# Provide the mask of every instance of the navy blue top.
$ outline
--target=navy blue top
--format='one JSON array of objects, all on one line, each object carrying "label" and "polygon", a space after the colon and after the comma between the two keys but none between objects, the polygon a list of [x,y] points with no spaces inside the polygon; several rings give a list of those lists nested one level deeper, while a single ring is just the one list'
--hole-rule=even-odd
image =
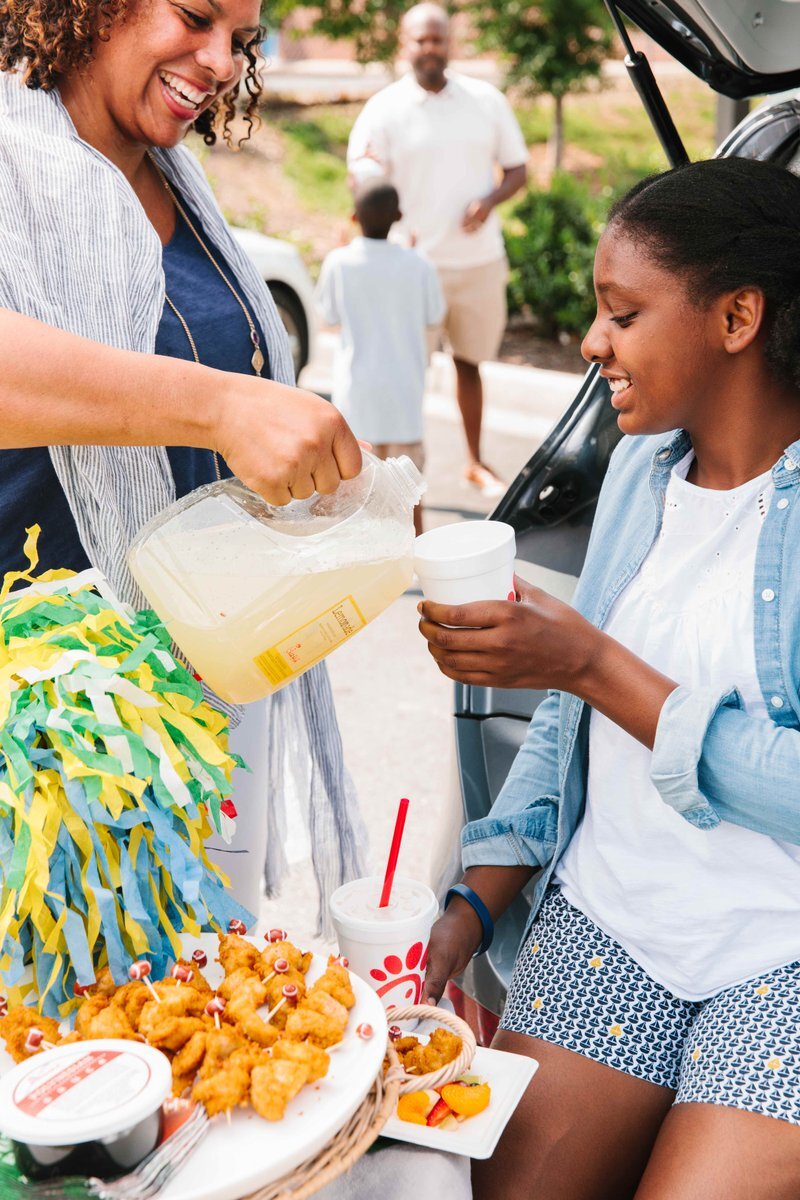
[{"label": "navy blue top", "polygon": [[[63,567],[78,571],[90,566],[73,517],[46,447],[0,450],[0,582],[5,571],[24,569],[27,565],[23,552],[25,528],[37,522],[41,527],[38,570]],[[172,240],[162,249],[167,293],[183,316],[195,342],[201,363],[221,370],[253,374],[251,359],[253,351],[247,320],[233,295],[179,214]],[[182,447],[166,448],[179,498],[201,485],[217,479],[212,451]],[[193,361],[193,355],[186,334],[166,302],[156,338],[155,353]],[[230,269],[205,235],[200,220],[185,206],[192,222],[244,300]],[[261,374],[269,379],[269,358],[260,326],[255,322],[266,362]],[[220,457],[220,474],[224,479],[232,474]]]}]

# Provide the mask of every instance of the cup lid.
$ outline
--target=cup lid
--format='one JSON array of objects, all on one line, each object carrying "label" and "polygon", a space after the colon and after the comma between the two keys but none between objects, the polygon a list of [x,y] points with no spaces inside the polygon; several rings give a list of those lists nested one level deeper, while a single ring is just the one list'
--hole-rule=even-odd
[{"label": "cup lid", "polygon": [[76,1144],[114,1136],[132,1128],[158,1110],[171,1091],[172,1079],[169,1061],[163,1053],[148,1045],[119,1039],[99,1039],[56,1047],[33,1056],[16,1065],[0,1078],[0,1130],[9,1138],[32,1145],[58,1146]]},{"label": "cup lid", "polygon": [[512,526],[504,522],[485,520],[481,521],[466,521],[434,528],[418,536],[414,544],[414,569],[421,578],[443,580],[458,579],[481,574],[503,566],[515,558],[515,532]]}]

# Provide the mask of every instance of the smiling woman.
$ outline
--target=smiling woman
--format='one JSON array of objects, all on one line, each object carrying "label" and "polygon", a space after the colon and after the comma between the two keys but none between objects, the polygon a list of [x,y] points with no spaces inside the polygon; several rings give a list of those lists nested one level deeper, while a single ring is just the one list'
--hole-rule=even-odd
[{"label": "smiling woman", "polygon": [[[16,5],[9,15],[0,40],[0,70],[9,70],[24,61],[24,77],[28,85],[49,90],[57,86],[58,80],[87,65],[97,56],[98,43],[108,42],[112,27],[117,31],[131,10],[133,29],[141,26],[137,16],[165,5],[134,3],[129,0],[75,0],[70,4],[56,7],[44,0],[26,5]],[[164,81],[175,100],[175,114],[178,119],[190,119],[208,145],[214,145],[218,127],[228,144],[232,141],[231,123],[236,111],[236,89],[209,98],[208,91],[177,75]],[[258,23],[258,6],[251,3],[243,6],[246,20],[255,21],[242,29],[234,48],[246,64],[243,72],[248,99],[243,111],[247,139],[256,120],[260,91],[257,48],[263,32]],[[187,0],[186,4],[170,2],[169,7],[187,27],[201,33],[213,25],[213,17],[222,13],[222,6],[215,0]]]},{"label": "smiling woman", "polygon": [[[262,35],[256,0],[16,0],[0,4],[0,378],[0,573],[21,568],[25,528],[35,520],[42,526],[39,569],[99,567],[120,598],[140,608],[144,602],[127,568],[126,551],[139,529],[173,501],[199,486],[233,473],[274,504],[333,490],[361,469],[360,447],[342,418],[317,396],[295,389],[287,337],[267,288],[229,231],[197,162],[181,142],[191,128],[212,144],[219,134],[231,145],[239,94],[244,91],[244,138],[258,116],[257,46]],[[272,710],[252,705],[234,735],[234,747],[253,770],[238,777],[239,837],[222,861],[244,906],[256,910],[265,855],[268,797],[285,795],[284,745],[290,746],[300,781],[296,793],[330,835],[317,839],[315,864],[323,896],[360,867],[331,693],[324,667],[317,667]],[[279,839],[272,838],[270,880],[273,884],[283,858]]]}]

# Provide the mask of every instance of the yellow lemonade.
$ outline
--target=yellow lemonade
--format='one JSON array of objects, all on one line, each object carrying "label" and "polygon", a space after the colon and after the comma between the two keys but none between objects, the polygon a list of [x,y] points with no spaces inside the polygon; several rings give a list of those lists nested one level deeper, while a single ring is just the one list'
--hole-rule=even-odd
[{"label": "yellow lemonade", "polygon": [[276,692],[370,622],[409,586],[413,572],[413,532],[406,522],[375,519],[337,530],[337,535],[324,541],[312,564],[300,562],[284,547],[266,542],[261,527],[236,523],[207,530],[161,535],[155,543],[141,547],[131,565],[134,575],[174,640],[202,679],[224,700],[242,704]]}]

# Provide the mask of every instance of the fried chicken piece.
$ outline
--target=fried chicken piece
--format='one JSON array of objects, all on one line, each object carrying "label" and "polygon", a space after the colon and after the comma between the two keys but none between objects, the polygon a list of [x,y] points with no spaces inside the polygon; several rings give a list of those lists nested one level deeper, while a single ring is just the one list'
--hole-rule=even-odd
[{"label": "fried chicken piece", "polygon": [[270,1047],[278,1036],[278,1029],[258,1015],[257,1010],[266,1001],[267,989],[259,980],[257,976],[251,976],[236,992],[229,1001],[223,1015],[223,1020],[239,1027],[244,1035],[262,1047]]},{"label": "fried chicken piece", "polygon": [[[184,967],[190,970],[192,974],[192,978],[187,983],[180,985],[191,987],[206,996],[206,1001],[210,996],[214,990],[202,973],[197,963],[192,959],[179,958],[176,964]],[[173,980],[176,984],[178,980]]]},{"label": "fried chicken piece", "polygon": [[188,1072],[182,1075],[178,1075],[173,1071],[172,1095],[177,1098],[181,1098],[189,1096],[191,1090],[194,1085],[196,1077],[196,1072]]},{"label": "fried chicken piece", "polygon": [[268,1061],[252,1070],[250,1090],[250,1100],[256,1112],[266,1120],[277,1121],[283,1117],[287,1104],[297,1095],[309,1078],[309,1070],[307,1065],[282,1059]]},{"label": "fried chicken piece", "polygon": [[237,934],[219,934],[219,954],[218,958],[226,975],[231,974],[235,971],[244,968],[252,972],[256,971],[256,965],[260,960],[260,953],[257,947]]},{"label": "fried chicken piece", "polygon": [[236,1027],[225,1025],[217,1030],[213,1025],[208,1030],[206,1036],[206,1052],[199,1072],[202,1078],[212,1077],[215,1072],[224,1070],[229,1060],[236,1051],[246,1048],[247,1044],[245,1039]]},{"label": "fried chicken piece", "polygon": [[[0,1035],[4,1038],[9,1053],[15,1062],[20,1062],[32,1056],[25,1048],[25,1043],[29,1030],[34,1027],[40,1030],[47,1041],[57,1043],[61,1036],[58,1022],[54,1019],[38,1013],[35,1009],[22,1006],[9,1009],[6,1016],[0,1019]],[[37,1054],[43,1052],[40,1048],[32,1053]]]},{"label": "fried chicken piece", "polygon": [[312,961],[313,956],[311,952],[302,952],[292,943],[288,941],[279,941],[268,945],[259,955],[260,962],[254,967],[263,978],[274,969],[275,961],[282,958],[287,960],[291,969],[303,975],[307,973]]},{"label": "fried chicken piece", "polygon": [[153,988],[159,998],[161,1011],[177,1017],[198,1017],[203,1014],[209,996],[200,992],[187,983],[179,987],[173,985],[177,982],[164,980],[154,983]]},{"label": "fried chicken piece", "polygon": [[191,1095],[195,1101],[204,1104],[210,1117],[247,1103],[250,1090],[250,1072],[243,1066],[232,1063],[222,1070],[216,1072],[208,1078],[200,1078],[195,1082]]},{"label": "fried chicken piece", "polygon": [[98,993],[85,997],[77,1010],[74,1027],[75,1031],[83,1038],[91,1037],[91,1027],[93,1022],[101,1012],[111,1004],[109,998],[101,993]]},{"label": "fried chicken piece", "polygon": [[197,1017],[174,1015],[164,1010],[163,1004],[152,1001],[143,1008],[139,1025],[139,1031],[149,1043],[159,1049],[176,1053],[182,1049],[194,1033],[207,1028],[206,1022]]},{"label": "fried chicken piece", "polygon": [[404,1051],[399,1048],[402,1043],[412,1039],[400,1039],[395,1044],[395,1049],[401,1056],[406,1073],[423,1075],[436,1071],[456,1058],[461,1051],[463,1043],[460,1037],[443,1028],[437,1028],[431,1035],[427,1044],[418,1043]]},{"label": "fried chicken piece", "polygon": [[201,1067],[206,1054],[208,1034],[207,1030],[203,1029],[195,1031],[184,1045],[176,1054],[172,1061],[173,1081],[179,1077],[189,1075],[191,1080]]},{"label": "fried chicken piece", "polygon": [[117,985],[113,978],[109,967],[107,965],[97,974],[95,982],[91,987],[89,995],[102,995],[111,998],[117,990]]},{"label": "fried chicken piece", "polygon": [[81,1039],[91,1040],[110,1038],[126,1040],[140,1040],[139,1036],[128,1020],[123,1009],[108,1003],[77,1030]]},{"label": "fried chicken piece", "polygon": [[112,1005],[122,1010],[132,1028],[137,1029],[142,1010],[146,1004],[150,1002],[152,997],[148,988],[142,981],[131,981],[117,989],[110,1001]]},{"label": "fried chicken piece", "polygon": [[309,990],[310,995],[320,990],[326,992],[348,1010],[355,1005],[356,999],[352,987],[348,970],[330,958],[325,972],[312,986]]},{"label": "fried chicken piece", "polygon": [[320,1047],[309,1041],[299,1042],[282,1038],[273,1045],[271,1055],[273,1061],[284,1060],[300,1064],[308,1067],[308,1082],[313,1083],[327,1075],[331,1057]]},{"label": "fried chicken piece", "polygon": [[301,1003],[306,994],[307,988],[303,974],[290,968],[287,972],[278,974],[272,979],[264,984],[267,996],[266,1001],[270,1008],[274,1007],[282,998],[283,987],[288,984],[294,985],[297,989],[297,1003]]},{"label": "fried chicken piece", "polygon": [[247,986],[250,980],[255,981],[260,984],[260,978],[258,974],[247,968],[241,967],[226,976],[217,989],[219,994],[227,1001],[231,1000],[240,989]]},{"label": "fried chicken piece", "polygon": [[285,1025],[285,1034],[288,1039],[299,1041],[309,1041],[323,1049],[334,1045],[342,1040],[343,1029],[341,1025],[324,1015],[303,1006],[290,1013]]}]

